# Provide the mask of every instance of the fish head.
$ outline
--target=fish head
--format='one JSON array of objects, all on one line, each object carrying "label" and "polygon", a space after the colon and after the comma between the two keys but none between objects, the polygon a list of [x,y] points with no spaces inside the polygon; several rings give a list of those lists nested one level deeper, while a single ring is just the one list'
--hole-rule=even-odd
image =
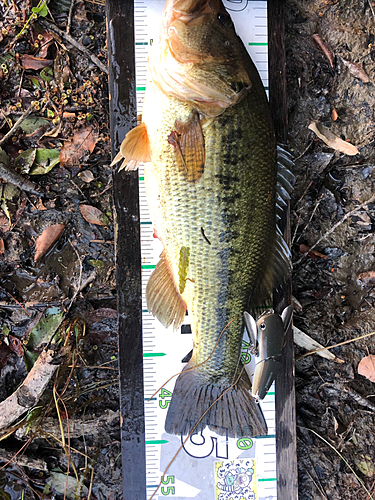
[{"label": "fish head", "polygon": [[240,101],[252,85],[246,66],[248,56],[242,43],[235,31],[232,20],[220,0],[167,0],[158,44],[150,61],[151,75],[152,79],[163,92],[180,100],[186,101],[199,109],[203,115],[210,117],[219,115],[228,107]]}]

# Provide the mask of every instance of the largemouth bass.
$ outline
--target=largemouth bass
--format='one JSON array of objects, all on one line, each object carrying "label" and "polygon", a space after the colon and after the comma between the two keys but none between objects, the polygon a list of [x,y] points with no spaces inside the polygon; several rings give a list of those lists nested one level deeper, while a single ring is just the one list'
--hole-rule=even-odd
[{"label": "largemouth bass", "polygon": [[145,166],[147,197],[152,219],[164,248],[161,258],[148,282],[146,296],[149,310],[168,328],[171,324],[176,329],[180,326],[188,309],[192,321],[193,354],[184,372],[178,377],[168,412],[165,428],[168,433],[187,434],[213,402],[225,392],[199,424],[198,430],[208,425],[220,434],[227,432],[231,436],[265,435],[267,428],[261,409],[252,396],[249,378],[240,361],[244,310],[252,310],[268,299],[276,282],[282,280],[289,270],[288,249],[276,229],[277,177],[276,144],[265,92],[256,68],[236,33],[231,19],[220,0],[167,0],[159,40],[154,43],[149,62],[147,89],[141,124],[128,133],[115,160],[124,157],[126,168],[136,168],[139,161],[152,162]]}]

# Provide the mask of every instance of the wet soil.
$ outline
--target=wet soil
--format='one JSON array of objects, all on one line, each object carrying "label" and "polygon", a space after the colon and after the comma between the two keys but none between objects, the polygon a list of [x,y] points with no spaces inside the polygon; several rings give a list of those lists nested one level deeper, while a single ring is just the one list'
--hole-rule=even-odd
[{"label": "wet soil", "polygon": [[[375,205],[371,203],[356,211],[328,235],[324,235],[347,214],[374,195],[375,161],[374,143],[375,67],[375,19],[373,2],[364,1],[288,1],[286,7],[287,79],[290,147],[296,159],[295,172],[297,179],[291,206],[294,268],[293,277],[293,294],[300,304],[296,309],[294,320],[296,326],[325,346],[334,345],[375,331],[374,288],[370,280],[359,279],[359,275],[375,269],[374,255],[375,249],[374,229]],[[325,360],[316,355],[300,358],[306,352],[296,347],[296,384],[299,490],[300,500],[333,499],[368,499],[375,486],[374,451],[375,440],[374,433],[374,384],[358,373],[359,360],[375,350],[375,338],[369,337],[331,349],[344,363]],[[360,154],[350,157],[328,147],[307,127],[313,120],[318,121],[340,138],[357,146]],[[332,66],[323,51],[312,38],[317,33],[332,57]],[[311,247],[323,237],[315,249],[324,256],[303,254],[303,245]],[[347,62],[357,64],[369,78],[359,74]],[[335,120],[334,108],[340,117]]]}]

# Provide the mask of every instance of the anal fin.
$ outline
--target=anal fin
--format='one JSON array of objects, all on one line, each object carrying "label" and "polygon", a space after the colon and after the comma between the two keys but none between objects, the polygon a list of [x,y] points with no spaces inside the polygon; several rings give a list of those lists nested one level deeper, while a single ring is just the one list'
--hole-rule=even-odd
[{"label": "anal fin", "polygon": [[155,268],[148,282],[146,289],[146,297],[148,309],[166,328],[173,324],[174,331],[180,327],[184,319],[187,307],[186,303],[179,292],[177,287],[170,267],[166,255],[165,250],[161,255],[161,259]]},{"label": "anal fin", "polygon": [[174,129],[168,137],[168,141],[171,146],[175,156],[175,160],[179,170],[185,177],[188,182],[195,182],[200,179],[204,171],[205,155],[205,149],[204,138],[198,113],[195,110],[189,117],[187,121],[176,120]]},{"label": "anal fin", "polygon": [[125,169],[128,170],[138,170],[139,163],[151,161],[150,145],[147,130],[145,123],[142,123],[128,132],[120,147],[120,151],[116,156],[110,165],[112,166],[122,159],[124,160],[119,170]]}]

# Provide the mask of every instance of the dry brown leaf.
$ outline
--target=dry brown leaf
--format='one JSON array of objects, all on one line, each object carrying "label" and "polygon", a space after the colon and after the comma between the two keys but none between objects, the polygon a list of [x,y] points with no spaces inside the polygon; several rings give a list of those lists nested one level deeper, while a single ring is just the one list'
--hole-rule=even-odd
[{"label": "dry brown leaf", "polygon": [[37,70],[42,69],[48,66],[52,66],[53,64],[53,60],[49,60],[35,57],[30,55],[25,54],[21,58],[21,64],[24,69],[28,69]]},{"label": "dry brown leaf", "polygon": [[326,144],[331,148],[339,151],[343,153],[348,155],[353,156],[359,153],[358,149],[353,145],[345,141],[344,141],[334,134],[320,123],[316,121],[312,121],[308,127],[311,130]]},{"label": "dry brown leaf", "polygon": [[93,224],[107,226],[109,223],[107,216],[103,214],[100,210],[92,206],[86,205],[81,205],[80,207],[81,213],[84,219],[88,222]]},{"label": "dry brown leaf", "polygon": [[369,77],[368,76],[363,70],[360,64],[351,62],[344,59],[342,59],[343,62],[346,67],[348,67],[350,73],[355,77],[359,79],[364,83],[369,83],[370,81]]},{"label": "dry brown leaf", "polygon": [[375,271],[369,271],[359,274],[357,277],[357,283],[363,286],[370,286],[375,284]]},{"label": "dry brown leaf", "polygon": [[337,108],[333,108],[331,115],[332,115],[332,119],[335,121],[340,118],[340,117],[336,109]]},{"label": "dry brown leaf", "polygon": [[78,175],[81,180],[87,183],[89,183],[94,180],[94,176],[92,172],[90,170],[87,170],[80,172]]},{"label": "dry brown leaf", "polygon": [[314,34],[312,38],[313,38],[315,42],[320,48],[327,59],[331,67],[333,68],[333,57],[331,53],[328,48],[324,45],[324,43],[321,38],[318,34]]},{"label": "dry brown leaf", "polygon": [[322,258],[327,259],[328,257],[328,256],[321,253],[316,250],[310,250],[310,247],[304,244],[301,244],[300,247],[300,253],[303,254],[307,253],[309,257],[314,258],[312,259],[318,258]]},{"label": "dry brown leaf", "polygon": [[358,372],[359,374],[364,376],[370,380],[370,381],[375,382],[375,355],[370,355],[365,357],[363,357],[358,366]]},{"label": "dry brown leaf", "polygon": [[74,134],[73,138],[66,142],[61,150],[59,155],[60,161],[61,166],[70,165],[78,165],[80,161],[85,155],[88,150],[91,154],[94,149],[98,138],[97,132],[90,126],[89,126],[79,130],[79,131]]},{"label": "dry brown leaf", "polygon": [[37,55],[41,58],[43,58],[47,57],[47,54],[49,46],[53,43],[54,39],[52,34],[47,32],[43,33],[43,38],[40,44],[40,49]]},{"label": "dry brown leaf", "polygon": [[42,233],[36,240],[36,250],[34,260],[36,262],[40,260],[57,240],[61,235],[64,230],[65,226],[64,224],[56,224],[46,228]]},{"label": "dry brown leaf", "polygon": [[3,255],[5,251],[5,249],[4,242],[2,238],[0,238],[0,255]]}]

